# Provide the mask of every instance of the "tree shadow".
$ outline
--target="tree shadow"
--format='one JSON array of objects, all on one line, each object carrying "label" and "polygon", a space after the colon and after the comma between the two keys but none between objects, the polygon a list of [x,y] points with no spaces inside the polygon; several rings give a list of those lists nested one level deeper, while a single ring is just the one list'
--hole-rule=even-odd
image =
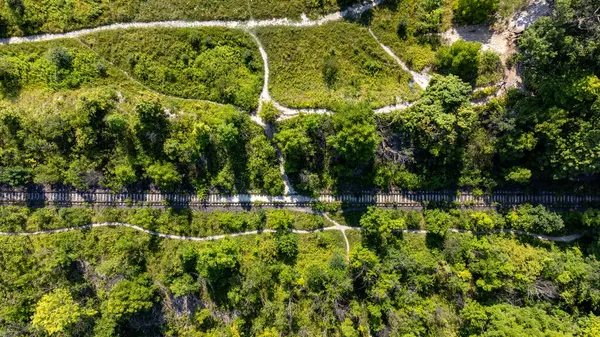
[{"label": "tree shadow", "polygon": [[445,238],[446,237],[441,235],[433,233],[427,233],[426,236],[426,245],[428,249],[433,250],[431,249],[443,250],[444,246]]}]

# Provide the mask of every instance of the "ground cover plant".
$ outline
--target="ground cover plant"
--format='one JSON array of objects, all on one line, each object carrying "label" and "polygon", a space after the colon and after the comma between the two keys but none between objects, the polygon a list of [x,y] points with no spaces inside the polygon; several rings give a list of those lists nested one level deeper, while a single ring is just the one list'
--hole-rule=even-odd
[{"label": "ground cover plant", "polygon": [[[510,235],[478,235],[438,232],[430,234],[392,233],[393,228],[416,224],[411,214],[371,209],[360,220],[365,230],[349,232],[351,249],[347,258],[342,233],[335,231],[301,234],[290,233],[285,225],[276,233],[227,238],[213,242],[190,242],[157,238],[125,228],[105,228],[27,237],[0,237],[0,292],[5,300],[0,306],[0,328],[3,334],[87,336],[161,336],[165,334],[215,336],[321,334],[351,336],[411,333],[416,336],[441,335],[518,335],[545,336],[549,334],[592,337],[600,322],[597,316],[600,293],[596,242],[557,244]],[[25,208],[3,208],[0,221],[32,225],[60,221],[67,225],[75,225],[93,216],[91,210],[63,209],[38,209],[29,214]],[[202,227],[219,218],[219,228],[233,228],[242,219],[256,219],[259,213],[225,213],[193,214],[194,219],[211,219]],[[104,210],[120,220],[151,218],[151,210]],[[425,213],[425,223],[445,223],[448,214],[431,210]],[[591,211],[579,218],[598,229],[600,219],[596,212]],[[158,221],[177,223],[178,212],[162,211]],[[273,215],[266,213],[266,224]]]},{"label": "ground cover plant", "polygon": [[159,92],[184,98],[202,99],[231,104],[249,111],[256,108],[263,81],[263,63],[255,41],[244,31],[218,28],[179,29],[138,29],[106,31],[85,36],[80,39],[93,50],[121,69],[127,72],[141,82]]},{"label": "ground cover plant", "polygon": [[262,0],[249,2],[245,0],[194,0],[190,1],[180,0],[167,1],[151,0],[146,1],[134,0],[111,1],[107,0],[80,0],[69,2],[54,0],[7,0],[0,3],[0,37],[29,35],[41,33],[57,33],[121,22],[179,20],[238,20],[284,18],[291,18],[300,19],[302,14],[314,17],[332,12],[360,2],[351,0],[332,0],[316,1],[310,0],[272,1]]},{"label": "ground cover plant", "polygon": [[257,34],[269,56],[270,80],[269,87],[272,98],[284,105],[290,107],[331,108],[342,102],[357,101],[368,101],[371,107],[378,107],[394,104],[401,101],[412,100],[418,97],[419,88],[409,86],[410,75],[399,67],[392,58],[388,56],[371,36],[366,28],[352,22],[336,22],[320,26],[302,28],[274,27],[257,29]]}]

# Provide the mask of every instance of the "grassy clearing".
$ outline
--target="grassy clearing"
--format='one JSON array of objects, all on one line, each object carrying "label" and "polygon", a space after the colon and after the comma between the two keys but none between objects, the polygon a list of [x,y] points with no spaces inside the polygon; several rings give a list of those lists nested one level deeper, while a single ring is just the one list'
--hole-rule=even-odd
[{"label": "grassy clearing", "polygon": [[[0,101],[5,106],[11,106],[15,109],[29,111],[38,110],[62,110],[75,108],[78,98],[89,92],[110,89],[117,91],[120,98],[118,103],[120,112],[131,112],[137,102],[145,100],[158,100],[172,111],[184,109],[215,112],[216,109],[223,110],[235,110],[230,106],[223,106],[206,102],[182,100],[150,91],[140,84],[131,80],[117,68],[111,65],[96,53],[83,46],[80,42],[72,39],[63,39],[46,42],[0,46],[0,61],[14,78],[10,90],[0,90]],[[59,67],[52,59],[51,54],[58,51],[71,60],[67,64]]]},{"label": "grassy clearing", "polygon": [[256,109],[263,80],[263,65],[261,57],[254,41],[243,31],[219,28],[204,28],[202,29],[135,29],[103,32],[84,36],[82,41],[118,67],[127,72],[141,82],[162,93],[185,98],[203,99],[224,103],[233,104],[247,110]]},{"label": "grassy clearing", "polygon": [[418,92],[409,88],[410,75],[401,69],[382,49],[370,35],[367,29],[357,24],[346,22],[336,22],[322,26],[306,28],[294,28],[278,27],[258,29],[257,34],[268,52],[271,75],[269,86],[272,97],[284,105],[292,107],[324,107],[331,108],[342,102],[368,100],[373,108],[396,103],[401,100],[413,100],[418,96]]},{"label": "grassy clearing", "polygon": [[19,36],[43,33],[56,33],[120,22],[175,20],[238,20],[280,18],[285,17],[298,19],[304,12],[309,18],[333,12],[352,4],[360,2],[355,0],[324,0],[320,1],[312,0],[172,0],[168,1],[156,0],[77,0],[73,1],[53,0],[12,0],[0,2],[0,36]]},{"label": "grassy clearing", "polygon": [[406,1],[391,2],[375,8],[371,11],[371,16],[368,20],[375,35],[412,69],[416,71],[421,71],[426,68],[432,66],[435,60],[435,51],[440,45],[439,38],[436,34],[450,27],[452,19],[451,1],[444,1],[404,0]]}]

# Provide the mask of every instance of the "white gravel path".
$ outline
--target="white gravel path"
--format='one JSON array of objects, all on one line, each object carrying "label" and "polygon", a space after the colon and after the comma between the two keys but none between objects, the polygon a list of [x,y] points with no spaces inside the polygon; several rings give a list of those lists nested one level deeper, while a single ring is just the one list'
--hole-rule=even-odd
[{"label": "white gravel path", "polygon": [[74,38],[93,33],[109,30],[115,30],[133,28],[187,28],[210,27],[218,27],[244,29],[249,29],[259,27],[279,26],[296,27],[304,27],[317,26],[346,18],[355,18],[374,7],[380,4],[384,0],[373,0],[364,4],[359,4],[337,12],[320,17],[315,20],[308,19],[306,16],[302,16],[301,20],[295,20],[286,18],[261,20],[235,21],[222,21],[218,20],[210,21],[168,21],[146,22],[119,23],[93,28],[85,29],[59,34],[46,34],[22,37],[15,37],[0,39],[0,44],[14,44],[28,42],[45,41],[66,38]]}]

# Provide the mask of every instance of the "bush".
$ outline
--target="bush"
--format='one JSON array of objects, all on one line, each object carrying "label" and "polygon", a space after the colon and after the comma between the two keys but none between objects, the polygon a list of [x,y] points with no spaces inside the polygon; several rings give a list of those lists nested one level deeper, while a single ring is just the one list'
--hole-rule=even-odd
[{"label": "bush", "polygon": [[462,40],[458,40],[450,46],[440,48],[436,56],[436,66],[439,71],[444,74],[452,74],[458,76],[464,81],[470,83],[474,83],[478,75],[479,69],[481,44],[474,42],[467,42]]},{"label": "bush", "polygon": [[510,171],[505,177],[505,178],[507,182],[511,182],[519,184],[527,184],[529,181],[532,175],[531,170],[525,168],[517,167],[513,167]]},{"label": "bush", "polygon": [[335,50],[331,49],[328,54],[324,57],[323,68],[323,75],[324,83],[330,88],[334,86],[338,78],[339,68],[339,63],[335,54]]},{"label": "bush", "polygon": [[564,221],[558,214],[547,210],[544,206],[540,205],[534,207],[529,204],[524,204],[515,211],[509,212],[506,217],[507,223],[511,225],[513,228],[522,230],[529,232],[553,233],[558,232],[564,228]]},{"label": "bush", "polygon": [[499,4],[499,0],[455,0],[455,8],[456,16],[461,23],[472,24],[479,24],[489,19],[497,11]]},{"label": "bush", "polygon": [[71,68],[73,60],[73,56],[69,52],[68,50],[63,47],[55,47],[47,51],[46,57],[49,61],[57,67],[57,69],[66,69]]}]

